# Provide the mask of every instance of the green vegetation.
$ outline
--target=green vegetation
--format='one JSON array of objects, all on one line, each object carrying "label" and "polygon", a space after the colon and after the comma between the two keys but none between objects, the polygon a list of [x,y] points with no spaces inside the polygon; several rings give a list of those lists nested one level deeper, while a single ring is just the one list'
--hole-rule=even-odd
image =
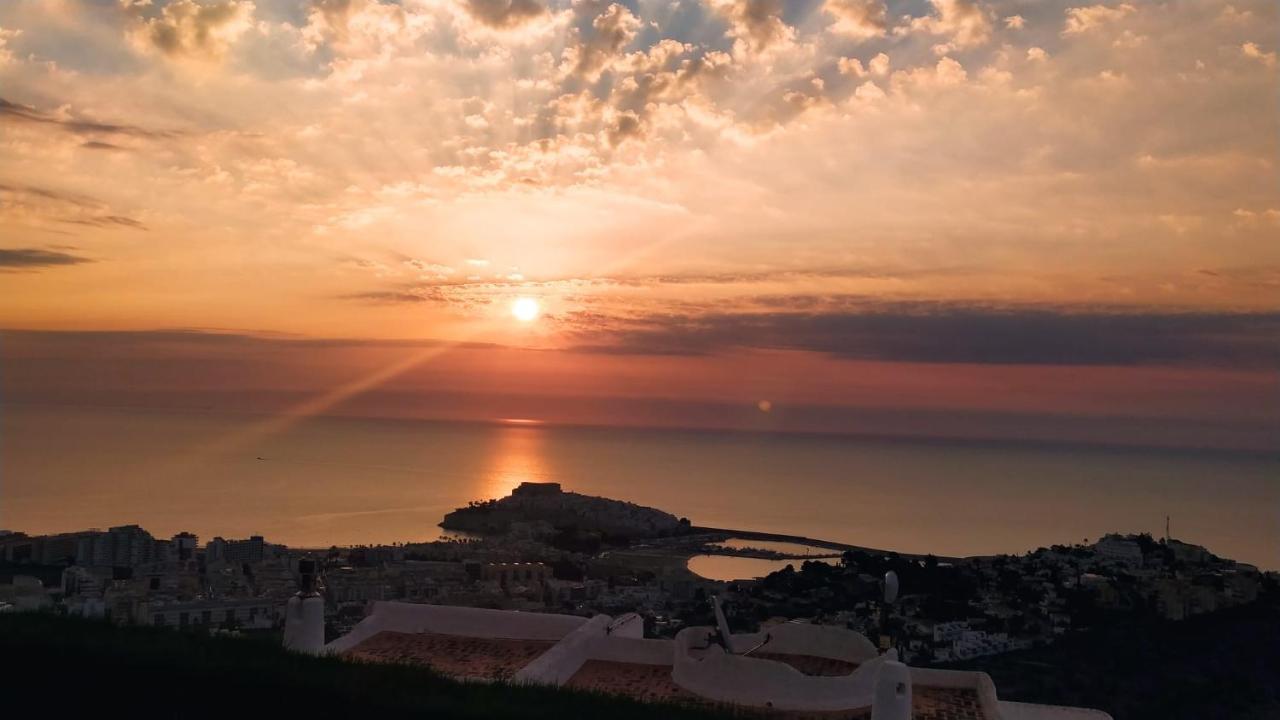
[{"label": "green vegetation", "polygon": [[714,714],[687,707],[649,704],[583,692],[499,684],[459,683],[416,667],[359,663],[300,655],[284,651],[274,639],[217,637],[148,627],[120,627],[101,622],[38,614],[0,614],[0,657],[5,658],[0,686],[35,700],[59,717],[102,712],[149,718],[327,717],[536,718],[647,718],[714,718]]},{"label": "green vegetation", "polygon": [[1202,720],[1208,718],[1229,718],[1233,720],[1273,720],[1280,717],[1280,606],[1273,596],[1259,602],[1177,622],[1149,619],[1109,625],[1070,635],[1047,647],[976,659],[949,667],[990,673],[1002,699],[1099,708],[1111,713],[1116,720]]}]

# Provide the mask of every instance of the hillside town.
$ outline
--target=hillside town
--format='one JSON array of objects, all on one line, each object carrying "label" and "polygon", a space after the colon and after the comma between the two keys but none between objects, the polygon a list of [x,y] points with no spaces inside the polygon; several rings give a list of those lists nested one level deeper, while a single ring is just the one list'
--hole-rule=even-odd
[{"label": "hillside town", "polygon": [[[565,492],[558,485],[529,483],[505,499],[461,508],[441,525],[476,532],[422,543],[315,549],[288,548],[258,535],[243,539],[212,538],[203,544],[190,532],[159,539],[136,524],[35,537],[12,531],[0,535],[0,611],[46,610],[125,623],[239,633],[279,633],[286,603],[299,589],[299,563],[307,558],[319,565],[327,638],[341,636],[366,618],[376,600],[578,615],[637,613],[648,637],[674,637],[682,628],[711,622],[709,598],[717,596],[734,631],[755,632],[786,619],[849,628],[897,649],[905,660],[921,665],[942,664],[1050,644],[1067,633],[1136,617],[1174,621],[1252,602],[1280,587],[1278,574],[1216,556],[1207,549],[1170,538],[1112,534],[1088,544],[1042,548],[1025,554],[949,559],[853,549],[822,561],[802,559],[764,577],[726,581],[699,577],[686,567],[691,556],[713,553],[791,560],[777,551],[726,545],[729,533],[706,531],[660,510]],[[893,604],[883,602],[883,579],[891,571],[901,580],[902,593]]]}]

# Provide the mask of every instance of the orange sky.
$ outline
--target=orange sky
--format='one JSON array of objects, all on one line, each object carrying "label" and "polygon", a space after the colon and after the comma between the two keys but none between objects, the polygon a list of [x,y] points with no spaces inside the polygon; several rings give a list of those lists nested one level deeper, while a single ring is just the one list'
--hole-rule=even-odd
[{"label": "orange sky", "polygon": [[[476,398],[417,414],[473,417],[505,409],[493,396],[563,397],[542,414],[576,422],[652,422],[795,429],[960,431],[971,421],[892,420],[889,411],[1135,418],[1120,440],[1152,442],[1140,421],[1211,424],[1214,444],[1257,446],[1278,421],[1273,405],[1280,322],[1280,209],[1275,102],[1277,10],[1268,0],[1175,0],[1147,3],[1004,0],[627,0],[401,0],[18,0],[0,5],[0,312],[7,389],[29,400],[95,393],[286,391],[313,398],[348,388],[325,412],[366,393],[454,393]],[[764,398],[777,406],[770,416],[718,414],[703,407],[753,408]],[[509,310],[520,296],[540,303],[538,320],[520,323]],[[1194,442],[1196,431],[1169,428],[1154,442]],[[232,339],[222,343],[166,334],[186,328]],[[367,401],[366,412],[405,413],[403,404]],[[574,405],[569,398],[616,398],[620,405]],[[987,434],[1009,435],[1009,423],[989,421]]]}]

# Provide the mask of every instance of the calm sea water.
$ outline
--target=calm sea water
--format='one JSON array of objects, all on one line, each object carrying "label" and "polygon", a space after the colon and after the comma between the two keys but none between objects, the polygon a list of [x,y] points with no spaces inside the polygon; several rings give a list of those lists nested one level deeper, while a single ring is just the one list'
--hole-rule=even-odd
[{"label": "calm sea water", "polygon": [[[770,559],[709,554],[690,557],[687,566],[691,571],[703,577],[718,580],[736,580],[762,577],[784,568],[789,564],[798,568],[807,558],[783,559]],[[807,560],[835,564],[839,562],[839,557],[824,557],[832,554],[830,550],[793,543],[731,538],[720,545],[728,547],[762,549],[809,557]]]},{"label": "calm sea water", "polygon": [[1043,545],[1094,539],[1109,531],[1163,533],[1166,514],[1172,517],[1173,535],[1224,555],[1270,568],[1280,568],[1280,459],[1264,456],[971,443],[903,442],[831,437],[469,424],[345,418],[287,419],[177,411],[10,405],[0,407],[0,527],[31,532],[53,532],[137,522],[160,536],[187,529],[203,537],[262,534],[272,541],[306,547],[435,539],[442,514],[471,500],[504,496],[521,481],[559,481],[568,489],[656,506],[706,525],[782,532],[904,551],[958,555],[1024,551]]}]

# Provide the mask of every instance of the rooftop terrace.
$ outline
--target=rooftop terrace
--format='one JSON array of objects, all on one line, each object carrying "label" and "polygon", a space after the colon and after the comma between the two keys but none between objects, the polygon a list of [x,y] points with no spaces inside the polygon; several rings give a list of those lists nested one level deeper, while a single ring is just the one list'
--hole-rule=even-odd
[{"label": "rooftop terrace", "polygon": [[430,633],[409,633],[383,630],[364,640],[345,653],[347,657],[376,662],[407,663],[426,666],[445,675],[460,679],[506,679],[549,649],[554,643],[550,641],[536,640],[468,637]]}]

